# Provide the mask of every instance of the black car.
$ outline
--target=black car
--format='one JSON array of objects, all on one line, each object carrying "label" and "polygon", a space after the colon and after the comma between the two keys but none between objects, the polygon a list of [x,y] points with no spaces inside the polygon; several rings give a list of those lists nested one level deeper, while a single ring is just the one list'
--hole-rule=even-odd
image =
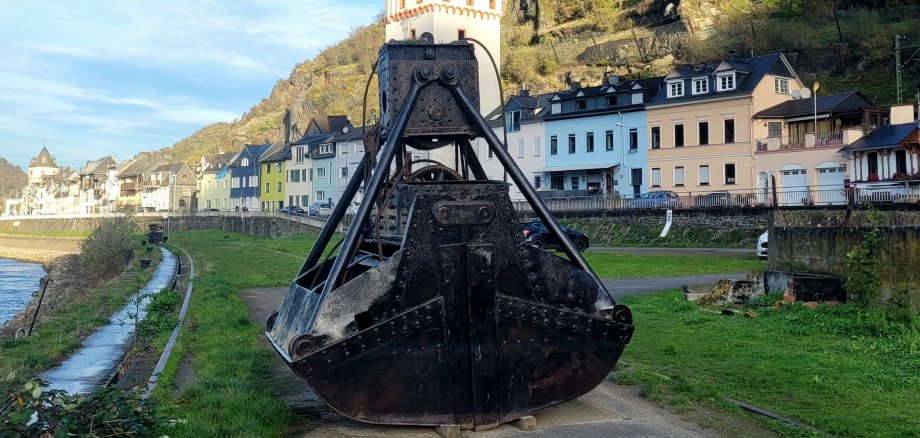
[{"label": "black car", "polygon": [[279,211],[283,213],[298,214],[304,214],[305,210],[302,208],[298,206],[289,206],[282,207]]},{"label": "black car", "polygon": [[[531,245],[543,249],[561,249],[560,241],[552,235],[542,222],[536,220],[534,221],[519,223],[519,227],[524,235],[526,240]],[[589,240],[587,236],[579,231],[560,225],[563,231],[573,243],[578,252],[582,252],[589,247]]]}]

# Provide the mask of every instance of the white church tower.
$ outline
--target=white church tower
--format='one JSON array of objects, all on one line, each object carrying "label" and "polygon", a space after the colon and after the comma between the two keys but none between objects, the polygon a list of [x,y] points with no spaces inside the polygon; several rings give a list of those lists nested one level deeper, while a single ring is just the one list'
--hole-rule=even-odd
[{"label": "white church tower", "polygon": [[[481,42],[489,51],[500,70],[501,66],[500,52],[502,4],[501,0],[388,0],[385,14],[386,26],[386,40],[404,40],[416,38],[427,32],[433,34],[435,43],[449,43],[469,37]],[[473,43],[479,66],[480,90],[480,111],[484,115],[489,113],[500,105],[499,88],[492,64],[480,46]]]}]

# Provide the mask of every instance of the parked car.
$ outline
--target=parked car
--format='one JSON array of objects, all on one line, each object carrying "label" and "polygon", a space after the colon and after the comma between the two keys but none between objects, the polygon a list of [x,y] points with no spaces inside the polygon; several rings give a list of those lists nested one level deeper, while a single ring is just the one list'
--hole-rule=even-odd
[{"label": "parked car", "polygon": [[720,191],[696,196],[694,199],[694,207],[726,207],[732,205],[732,197],[727,191]]},{"label": "parked car", "polygon": [[330,215],[332,208],[332,203],[327,201],[317,201],[309,206],[308,211],[309,216],[325,217]]},{"label": "parked car", "polygon": [[281,213],[296,214],[300,215],[305,213],[304,209],[298,206],[292,206],[291,205],[283,207],[279,210]]},{"label": "parked car", "polygon": [[629,208],[676,208],[680,207],[681,203],[680,199],[675,192],[662,190],[660,191],[653,191],[643,194],[638,198],[630,200],[629,205],[628,203]]},{"label": "parked car", "polygon": [[347,216],[348,215],[356,215],[359,207],[360,207],[360,202],[356,201],[352,201],[346,211]]},{"label": "parked car", "polygon": [[[526,239],[527,243],[535,247],[543,249],[561,249],[560,241],[554,236],[549,231],[541,221],[537,220],[519,223],[519,227]],[[587,236],[579,231],[565,227],[560,225],[563,231],[573,243],[578,252],[582,252],[589,247],[589,240]]]},{"label": "parked car", "polygon": [[768,257],[768,232],[764,232],[759,238],[756,248],[756,253],[758,258],[765,259]]}]

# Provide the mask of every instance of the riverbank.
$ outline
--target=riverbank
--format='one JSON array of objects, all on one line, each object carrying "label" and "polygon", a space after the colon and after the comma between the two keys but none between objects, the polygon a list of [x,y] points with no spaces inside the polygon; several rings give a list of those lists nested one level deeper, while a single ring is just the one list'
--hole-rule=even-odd
[{"label": "riverbank", "polygon": [[[144,257],[141,252],[136,252],[134,259],[124,271],[113,279],[100,282],[95,286],[78,286],[73,283],[58,284],[56,279],[48,289],[39,318],[43,323],[37,324],[33,336],[13,338],[17,328],[10,323],[0,331],[0,374],[5,375],[14,370],[19,375],[32,375],[50,368],[78,349],[84,339],[98,327],[108,322],[112,314],[126,304],[133,294],[149,280],[161,257],[158,250],[149,254],[152,260],[149,268],[140,269],[140,260]],[[54,278],[56,265],[74,274],[67,277],[80,281],[83,272],[76,255],[69,255],[53,262],[50,274]],[[34,312],[34,302],[19,315],[27,315],[25,319],[19,318],[17,323],[20,328],[31,322],[30,310]],[[143,251],[139,246],[135,251]]]},{"label": "riverbank", "polygon": [[[46,296],[36,322],[40,323],[52,315],[56,309],[62,308],[79,296],[100,285],[98,281],[92,280],[80,265],[77,255],[82,237],[42,236],[11,234],[0,234],[0,257],[19,261],[42,264],[48,277],[53,279],[46,292]],[[34,297],[28,305],[0,327],[0,338],[13,337],[19,330],[27,330],[34,315],[37,301]],[[37,293],[39,288],[35,290],[21,291],[25,293]]]},{"label": "riverbank", "polygon": [[0,258],[12,259],[26,262],[43,263],[48,263],[62,256],[78,253],[83,237],[69,236],[39,236],[20,234],[0,234]]},{"label": "riverbank", "polygon": [[[36,320],[38,325],[54,315],[56,311],[79,301],[85,296],[104,283],[94,278],[88,274],[79,261],[79,256],[75,254],[66,254],[44,264],[47,278],[53,279],[48,287]],[[14,337],[17,331],[27,330],[35,314],[35,310],[38,305],[37,293],[32,300],[12,318],[0,328],[0,339]],[[39,291],[23,291],[29,293]]]}]

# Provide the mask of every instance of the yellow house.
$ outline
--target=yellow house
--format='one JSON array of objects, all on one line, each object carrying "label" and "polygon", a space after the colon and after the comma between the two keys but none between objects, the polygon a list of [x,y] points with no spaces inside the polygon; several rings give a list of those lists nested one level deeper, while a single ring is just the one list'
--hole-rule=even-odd
[{"label": "yellow house", "polygon": [[222,153],[224,154],[204,155],[201,160],[198,181],[197,208],[200,210],[226,210],[230,208],[230,174],[228,166],[231,161],[235,157],[236,153]]},{"label": "yellow house", "polygon": [[752,114],[792,98],[791,91],[801,89],[803,85],[781,52],[747,59],[732,55],[720,64],[677,67],[665,78],[664,87],[647,103],[647,116],[649,133],[649,190],[672,190],[683,196],[726,190],[753,190],[755,186],[756,165],[753,139],[759,135],[759,128],[752,126]]},{"label": "yellow house", "polygon": [[262,186],[259,197],[262,211],[271,211],[283,208],[285,203],[286,161],[290,156],[290,149],[283,142],[279,142],[272,145],[260,158],[260,170]]}]

